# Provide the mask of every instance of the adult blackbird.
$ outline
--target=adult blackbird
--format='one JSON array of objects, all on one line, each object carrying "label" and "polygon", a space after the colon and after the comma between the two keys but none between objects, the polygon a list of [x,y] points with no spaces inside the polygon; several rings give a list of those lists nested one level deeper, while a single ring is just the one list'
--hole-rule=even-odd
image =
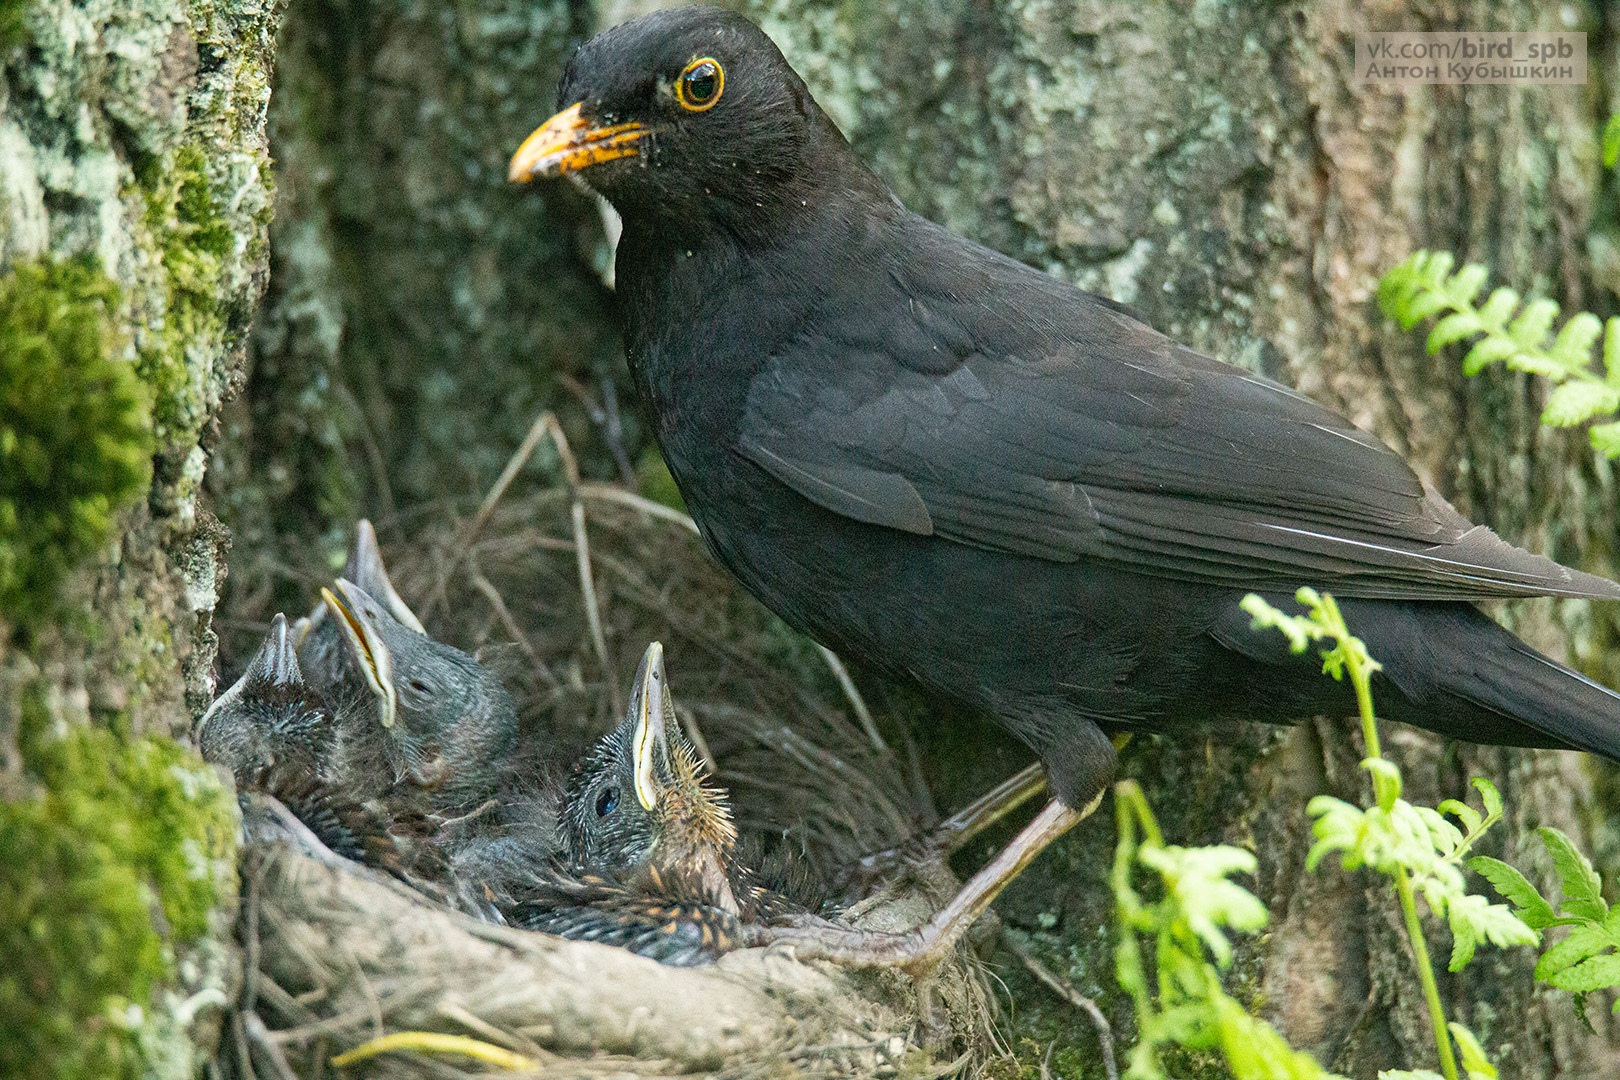
[{"label": "adult blackbird", "polygon": [[1352,627],[1382,663],[1379,703],[1386,717],[1476,742],[1583,749],[1620,759],[1620,696],[1528,648],[1472,606],[1471,601],[1526,596],[1620,598],[1620,586],[1520,550],[1466,520],[1374,437],[1290,388],[1176,345],[1114,302],[1079,290],[911,214],[860,161],[770,40],[742,16],[695,6],[652,14],[602,33],[579,48],[561,78],[557,114],[520,146],[509,167],[512,180],[574,172],[609,200],[624,219],[616,272],[629,361],[663,454],[710,551],[772,610],[832,649],[985,711],[1038,752],[1057,800],[943,912],[904,945],[848,957],[912,965],[934,956],[1037,849],[1098,801],[1116,766],[1108,729],[1175,732],[1220,716],[1277,722],[1351,708],[1348,688],[1322,677],[1316,659],[1290,655],[1277,634],[1254,634],[1237,601],[1252,589],[1282,602],[1301,584],[1333,591]]}]

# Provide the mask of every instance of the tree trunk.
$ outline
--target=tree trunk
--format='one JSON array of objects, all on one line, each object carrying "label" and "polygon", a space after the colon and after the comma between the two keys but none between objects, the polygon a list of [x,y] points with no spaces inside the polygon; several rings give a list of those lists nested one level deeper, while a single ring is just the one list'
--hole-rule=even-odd
[{"label": "tree trunk", "polygon": [[0,879],[0,1075],[23,1077],[191,1077],[201,1067],[235,977],[227,930],[236,901],[234,798],[182,742],[195,712],[212,697],[215,641],[210,621],[224,568],[225,535],[198,494],[220,400],[243,376],[244,338],[266,275],[270,186],[264,124],[280,5],[272,0],[126,4],[7,0],[0,7]]}]

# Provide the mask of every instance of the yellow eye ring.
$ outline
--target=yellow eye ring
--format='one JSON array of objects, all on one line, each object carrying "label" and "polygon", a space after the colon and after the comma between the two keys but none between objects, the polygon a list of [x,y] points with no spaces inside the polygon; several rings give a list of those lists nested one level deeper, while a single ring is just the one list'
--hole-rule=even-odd
[{"label": "yellow eye ring", "polygon": [[719,62],[709,57],[701,57],[690,62],[682,71],[675,81],[675,95],[678,103],[689,112],[703,112],[713,107],[721,97],[724,87],[724,71]]}]

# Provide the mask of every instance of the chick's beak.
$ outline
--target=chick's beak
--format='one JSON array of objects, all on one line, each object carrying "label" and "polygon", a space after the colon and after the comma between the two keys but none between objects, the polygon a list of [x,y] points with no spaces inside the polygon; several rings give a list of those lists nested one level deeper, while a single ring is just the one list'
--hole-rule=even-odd
[{"label": "chick's beak", "polygon": [[358,585],[384,606],[395,619],[417,633],[426,634],[424,626],[395,589],[383,562],[375,531],[369,520],[361,519],[357,525],[355,545],[345,566],[343,578]]},{"label": "chick's beak", "polygon": [[393,680],[391,653],[365,614],[359,600],[359,590],[348,581],[341,579],[336,583],[344,598],[340,598],[327,588],[321,590],[322,599],[342,632],[351,656],[359,668],[369,688],[378,701],[382,726],[389,729],[394,725],[397,708],[397,700]]},{"label": "chick's beak", "polygon": [[581,115],[582,102],[576,104],[554,116],[527,138],[512,157],[509,168],[509,181],[522,183],[538,177],[551,177],[579,171],[600,163],[639,154],[636,143],[650,133],[647,127],[634,121],[598,127]]},{"label": "chick's beak", "polygon": [[672,712],[672,702],[666,691],[662,645],[653,641],[644,655],[633,686],[631,708],[636,719],[632,739],[632,752],[636,795],[643,808],[650,811],[656,807],[661,792],[654,767],[659,756],[668,759],[666,712]]}]

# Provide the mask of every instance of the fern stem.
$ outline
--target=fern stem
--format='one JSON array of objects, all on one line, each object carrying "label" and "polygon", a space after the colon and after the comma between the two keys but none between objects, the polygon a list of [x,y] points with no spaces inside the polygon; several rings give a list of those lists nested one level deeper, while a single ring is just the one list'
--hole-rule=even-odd
[{"label": "fern stem", "polygon": [[1370,673],[1358,662],[1352,658],[1347,664],[1351,681],[1355,692],[1361,721],[1366,753],[1369,758],[1382,758],[1381,748],[1372,701],[1370,686]]},{"label": "fern stem", "polygon": [[1415,896],[1405,867],[1396,867],[1395,882],[1403,912],[1404,919],[1429,1014],[1443,1074],[1447,1080],[1459,1080],[1458,1073],[1442,1002],[1416,906]]},{"label": "fern stem", "polygon": [[[1396,889],[1431,1023],[1442,1070],[1446,1080],[1459,1080],[1442,1001],[1419,915],[1410,878],[1405,867],[1396,865],[1394,875]],[[1345,648],[1346,665],[1356,696],[1367,756],[1381,759],[1381,747],[1370,687],[1370,672],[1355,649]]]}]

